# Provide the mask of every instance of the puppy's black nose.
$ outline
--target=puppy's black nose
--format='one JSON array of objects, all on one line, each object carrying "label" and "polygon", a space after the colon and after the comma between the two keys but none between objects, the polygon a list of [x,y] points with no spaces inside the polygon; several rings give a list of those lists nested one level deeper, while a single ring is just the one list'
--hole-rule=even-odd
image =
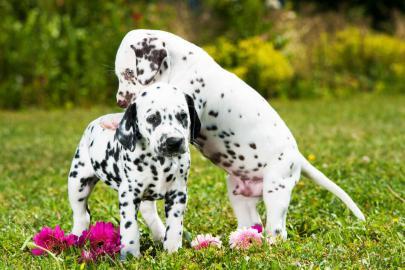
[{"label": "puppy's black nose", "polygon": [[168,151],[173,152],[180,151],[184,144],[184,140],[183,138],[175,137],[170,137],[166,139],[166,146]]}]

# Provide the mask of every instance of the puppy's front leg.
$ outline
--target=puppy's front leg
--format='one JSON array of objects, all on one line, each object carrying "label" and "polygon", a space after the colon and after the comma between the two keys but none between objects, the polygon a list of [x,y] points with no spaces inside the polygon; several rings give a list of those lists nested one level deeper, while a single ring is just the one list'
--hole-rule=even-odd
[{"label": "puppy's front leg", "polygon": [[142,215],[152,234],[153,240],[156,241],[163,241],[165,234],[165,227],[158,214],[156,206],[156,201],[142,201],[140,205],[140,211]]},{"label": "puppy's front leg", "polygon": [[166,228],[166,231],[164,239],[164,249],[170,253],[175,252],[182,246],[183,220],[184,213],[186,208],[187,197],[187,193],[186,187],[182,187],[182,188],[169,191],[165,197]]},{"label": "puppy's front leg", "polygon": [[121,249],[121,259],[124,260],[129,253],[136,257],[140,257],[139,229],[137,222],[137,215],[139,207],[141,200],[135,192],[133,188],[133,183],[127,181],[123,181],[120,186],[118,191],[119,198],[120,220]]}]

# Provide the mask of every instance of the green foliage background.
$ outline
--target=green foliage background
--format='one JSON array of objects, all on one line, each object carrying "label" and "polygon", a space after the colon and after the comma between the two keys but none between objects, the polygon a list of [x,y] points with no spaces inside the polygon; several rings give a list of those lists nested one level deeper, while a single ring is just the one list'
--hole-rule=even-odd
[{"label": "green foliage background", "polygon": [[[218,62],[241,77],[266,97],[281,97],[293,98],[327,96],[344,96],[363,91],[385,93],[404,92],[405,42],[398,37],[353,27],[330,33],[320,33],[311,44],[300,43],[304,51],[287,50],[297,45],[288,35],[289,29],[276,29],[275,24],[279,19],[279,13],[273,13],[262,0],[232,1],[227,0],[215,1],[119,1],[23,0],[21,1],[0,1],[0,108],[15,109],[34,106],[45,107],[59,107],[88,106],[92,104],[113,104],[117,84],[113,69],[116,48],[127,31],[137,28],[163,29],[179,34],[205,47]],[[296,3],[288,1],[284,13],[289,13]]]}]

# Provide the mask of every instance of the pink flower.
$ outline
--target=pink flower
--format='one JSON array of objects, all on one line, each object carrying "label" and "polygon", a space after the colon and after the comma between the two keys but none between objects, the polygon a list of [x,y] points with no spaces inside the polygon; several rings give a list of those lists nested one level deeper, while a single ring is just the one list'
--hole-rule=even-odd
[{"label": "pink flower", "polygon": [[91,260],[92,261],[97,259],[98,257],[106,255],[113,256],[120,251],[121,246],[120,243],[120,238],[119,229],[114,227],[113,223],[102,222],[98,222],[94,225],[90,226],[89,230],[85,230],[79,238],[78,243],[79,246],[89,245],[89,251],[82,251],[82,260],[87,261]]},{"label": "pink flower", "polygon": [[202,235],[197,235],[197,237],[191,242],[191,246],[196,250],[199,250],[203,248],[207,248],[211,246],[217,247],[221,247],[222,242],[221,241],[219,238],[220,237],[214,237],[210,234],[203,235],[201,234]]},{"label": "pink flower", "polygon": [[240,249],[247,249],[251,247],[253,245],[261,245],[262,243],[262,235],[256,229],[250,228],[245,228],[241,229],[238,229],[238,230],[231,233],[230,238],[230,246],[231,248]]},{"label": "pink flower", "polygon": [[262,233],[263,232],[263,228],[261,224],[256,224],[252,226],[249,228],[255,229],[258,233]]},{"label": "pink flower", "polygon": [[83,249],[81,255],[80,260],[81,262],[85,262],[86,263],[95,261],[96,257],[92,252],[84,250]]},{"label": "pink flower", "polygon": [[[33,239],[35,244],[53,253],[58,254],[64,250],[74,245],[77,240],[77,236],[73,235],[65,235],[64,231],[60,227],[59,225],[56,225],[54,229],[47,227],[42,228],[40,232],[35,235]],[[39,248],[35,248],[31,250],[32,254],[38,256],[42,255],[46,252]]]}]

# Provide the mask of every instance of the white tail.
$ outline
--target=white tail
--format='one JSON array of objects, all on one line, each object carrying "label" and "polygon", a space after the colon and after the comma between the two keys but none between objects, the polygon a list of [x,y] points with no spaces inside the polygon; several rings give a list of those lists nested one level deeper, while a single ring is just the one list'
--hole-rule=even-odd
[{"label": "white tail", "polygon": [[317,169],[306,160],[306,158],[301,155],[302,163],[302,171],[304,175],[334,194],[343,201],[344,204],[352,211],[355,216],[361,220],[365,221],[365,216],[346,192],[333,182],[325,176],[322,172]]}]

